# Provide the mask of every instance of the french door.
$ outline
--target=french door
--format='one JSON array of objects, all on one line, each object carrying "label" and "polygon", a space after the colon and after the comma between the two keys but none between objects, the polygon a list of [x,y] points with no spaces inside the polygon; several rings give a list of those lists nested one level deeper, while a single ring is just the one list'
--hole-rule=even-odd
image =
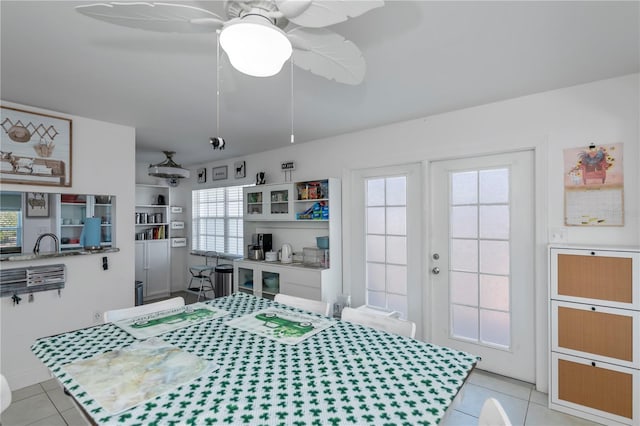
[{"label": "french door", "polygon": [[432,338],[434,343],[466,351],[482,357],[478,368],[535,383],[534,318],[534,191],[533,184],[534,156],[532,150],[514,153],[431,162],[431,251],[428,255],[432,290]]}]

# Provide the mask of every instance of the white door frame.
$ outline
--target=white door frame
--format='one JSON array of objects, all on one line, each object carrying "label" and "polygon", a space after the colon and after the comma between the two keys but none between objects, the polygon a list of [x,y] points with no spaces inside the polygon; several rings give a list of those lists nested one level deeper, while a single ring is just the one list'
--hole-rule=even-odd
[{"label": "white door frame", "polygon": [[[535,301],[535,306],[534,310],[535,322],[536,389],[541,392],[548,392],[549,386],[549,342],[548,321],[549,313],[548,304],[547,263],[548,229],[548,214],[547,201],[549,186],[547,179],[549,171],[548,136],[533,136],[529,135],[524,137],[532,140],[530,145],[518,149],[486,152],[473,152],[467,155],[434,157],[423,160],[423,175],[425,179],[423,198],[424,202],[422,214],[424,218],[423,245],[423,262],[427,264],[423,268],[423,306],[431,306],[431,289],[433,285],[432,277],[430,273],[430,254],[433,250],[430,240],[430,230],[428,225],[432,220],[428,201],[431,197],[430,183],[427,178],[431,173],[431,162],[513,152],[524,150],[534,150],[534,164],[535,227],[535,265],[534,269]],[[428,342],[431,338],[432,318],[429,312],[423,315],[423,339]]]}]

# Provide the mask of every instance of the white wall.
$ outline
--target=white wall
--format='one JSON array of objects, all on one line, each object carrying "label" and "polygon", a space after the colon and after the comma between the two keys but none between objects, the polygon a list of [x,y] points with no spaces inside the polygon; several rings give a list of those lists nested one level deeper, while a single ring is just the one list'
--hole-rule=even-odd
[{"label": "white wall", "polygon": [[13,306],[10,296],[0,300],[0,370],[7,378],[13,390],[50,378],[48,371],[41,362],[32,355],[30,348],[37,338],[94,325],[94,313],[110,309],[134,305],[134,237],[135,129],[128,127],[26,106],[3,102],[4,105],[73,119],[72,162],[72,187],[40,187],[32,185],[2,184],[2,190],[116,195],[115,223],[116,227],[115,241],[120,252],[104,254],[108,257],[110,267],[106,272],[102,268],[102,255],[74,256],[34,261],[0,262],[1,269],[63,263],[67,268],[67,280],[60,297],[56,291],[34,293],[34,302],[30,303],[26,294],[19,305]]},{"label": "white wall", "polygon": [[[302,144],[287,145],[280,149],[220,162],[205,163],[191,168],[192,176],[198,167],[212,167],[227,164],[231,171],[234,161],[246,160],[247,179],[228,179],[215,185],[234,185],[254,182],[256,171],[266,171],[268,183],[283,182],[284,176],[279,169],[281,161],[294,160],[296,164],[293,181],[337,176],[343,178],[343,258],[345,283],[350,282],[350,232],[349,207],[351,171],[358,169],[423,161],[426,168],[434,160],[525,149],[535,149],[536,197],[536,313],[537,383],[540,390],[547,389],[547,290],[546,249],[548,228],[563,228],[563,148],[587,146],[591,142],[602,144],[620,142],[624,144],[625,206],[625,227],[568,227],[568,242],[596,245],[640,245],[640,191],[639,102],[639,74],[621,77],[423,118]],[[423,277],[425,316],[425,331],[430,329],[429,276],[425,273]],[[189,190],[213,185],[199,185],[193,181],[185,181],[177,188],[183,200],[190,204]],[[425,212],[423,257],[428,265],[429,241],[428,204]],[[428,192],[429,182],[425,181],[423,191]],[[182,268],[189,261],[180,260]]]}]

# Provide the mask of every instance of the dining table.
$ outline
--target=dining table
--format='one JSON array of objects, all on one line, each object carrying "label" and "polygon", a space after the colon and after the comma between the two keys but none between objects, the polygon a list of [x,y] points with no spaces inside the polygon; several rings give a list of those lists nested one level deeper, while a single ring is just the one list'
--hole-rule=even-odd
[{"label": "dining table", "polygon": [[[352,323],[307,312],[239,291],[229,296],[206,301],[206,306],[227,312],[210,320],[187,324],[156,337],[165,343],[216,367],[185,383],[166,390],[121,412],[111,413],[69,372],[72,365],[78,366],[104,354],[125,350],[142,342],[117,324],[107,323],[37,339],[31,349],[71,395],[91,422],[100,425],[124,424],[129,425],[255,425],[296,425],[381,424],[426,425],[439,423],[479,360],[471,354]],[[293,345],[230,325],[243,317],[274,308],[324,321],[324,327]],[[100,375],[95,368],[84,373]],[[109,380],[118,381],[116,375]]]}]

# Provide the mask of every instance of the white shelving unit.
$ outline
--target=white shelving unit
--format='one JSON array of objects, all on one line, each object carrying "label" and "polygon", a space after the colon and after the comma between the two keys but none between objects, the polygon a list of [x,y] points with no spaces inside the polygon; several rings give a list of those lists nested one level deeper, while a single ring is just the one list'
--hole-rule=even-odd
[{"label": "white shelving unit", "polygon": [[136,204],[135,211],[136,215],[135,236],[136,240],[135,247],[135,280],[143,282],[144,296],[145,300],[168,296],[170,292],[170,280],[171,274],[169,245],[171,234],[169,223],[170,192],[168,187],[156,185],[137,184],[136,189]]},{"label": "white shelving unit", "polygon": [[[325,301],[333,305],[342,293],[341,194],[341,184],[339,179],[330,178],[308,181],[248,187],[244,189],[244,222],[245,260],[234,261],[234,283],[235,291],[243,291],[269,298],[280,292],[295,296]],[[252,235],[258,233],[272,233],[273,250],[277,251],[283,243],[292,244],[296,259],[300,257],[305,247],[316,247],[316,236],[329,236],[329,266],[325,268],[308,268],[299,263],[288,264],[247,260],[248,254],[247,246],[252,242]]]}]

